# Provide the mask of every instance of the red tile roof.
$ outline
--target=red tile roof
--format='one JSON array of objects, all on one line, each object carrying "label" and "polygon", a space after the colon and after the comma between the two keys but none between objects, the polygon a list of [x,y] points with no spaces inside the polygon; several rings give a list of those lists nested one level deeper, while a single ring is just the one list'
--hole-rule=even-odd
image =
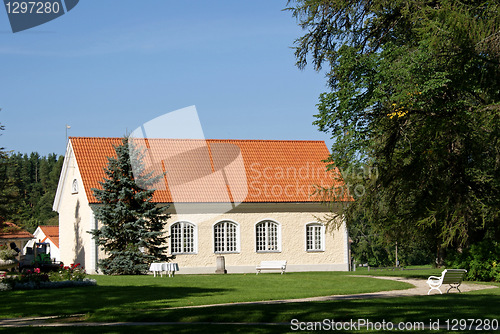
[{"label": "red tile roof", "polygon": [[58,248],[59,246],[59,226],[55,226],[43,225],[44,226],[39,226],[39,227],[45,235],[47,237],[42,240],[43,243],[46,239],[50,239]]},{"label": "red tile roof", "polygon": [[[233,140],[147,139],[137,141],[138,146],[145,145],[149,150],[145,160],[152,162],[148,166],[154,165],[157,173],[166,172],[162,186],[158,185],[152,200],[158,203],[194,203],[249,202],[319,202],[319,196],[311,196],[315,185],[341,187],[344,183],[334,178],[332,172],[326,170],[326,164],[322,161],[330,155],[324,141]],[[70,137],[70,141],[74,152],[89,202],[98,203],[91,189],[102,188],[99,183],[105,177],[104,170],[108,162],[107,157],[116,157],[114,147],[121,144],[123,138]],[[349,196],[344,196],[341,200],[351,200]]]},{"label": "red tile roof", "polygon": [[0,239],[29,239],[34,238],[32,234],[22,229],[13,223],[9,222],[4,222],[0,220]]}]

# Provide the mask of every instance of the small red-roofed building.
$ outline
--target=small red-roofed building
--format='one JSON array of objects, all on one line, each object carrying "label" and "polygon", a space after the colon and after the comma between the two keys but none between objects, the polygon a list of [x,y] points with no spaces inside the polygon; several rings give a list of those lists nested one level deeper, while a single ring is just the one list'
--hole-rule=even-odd
[{"label": "small red-roofed building", "polygon": [[[324,142],[320,141],[146,139],[138,139],[134,144],[145,151],[146,169],[164,177],[156,186],[153,201],[162,206],[169,206],[167,210],[171,215],[164,230],[169,237],[168,253],[175,256],[181,273],[214,273],[216,269],[216,257],[224,255],[227,273],[255,272],[255,267],[262,261],[287,260],[287,271],[344,271],[349,269],[349,237],[341,215],[337,215],[338,229],[332,228],[324,223],[332,213],[315,192],[316,187],[335,187],[337,202],[351,201],[337,169],[329,170],[324,160],[328,158],[329,152]],[[101,187],[108,161],[107,157],[117,156],[113,147],[121,144],[121,138],[70,137],[53,207],[59,214],[59,246],[62,262],[67,263],[81,263],[89,273],[96,272],[98,260],[106,256],[87,232],[100,227],[93,210],[100,205],[92,190]]]},{"label": "small red-roofed building", "polygon": [[33,239],[28,242],[23,249],[23,254],[27,254],[29,247],[33,248],[36,243],[46,243],[50,244],[50,258],[55,262],[61,261],[60,257],[59,244],[59,226],[55,225],[44,225],[38,226],[33,235]]},{"label": "small red-roofed building", "polygon": [[[6,246],[12,249],[11,244],[13,243],[18,250],[21,251],[28,241],[32,239],[33,235],[19,227],[13,223],[4,221],[2,217],[0,217],[0,245]],[[19,252],[19,256],[22,254]]]}]

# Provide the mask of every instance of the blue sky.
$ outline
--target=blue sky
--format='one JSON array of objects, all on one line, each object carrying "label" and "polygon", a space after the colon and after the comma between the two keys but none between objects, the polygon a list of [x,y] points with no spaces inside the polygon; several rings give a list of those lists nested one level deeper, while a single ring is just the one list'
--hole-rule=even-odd
[{"label": "blue sky", "polygon": [[72,11],[48,23],[22,32],[12,34],[5,10],[0,7],[0,74],[0,121],[6,128],[0,137],[0,146],[15,152],[65,153],[65,125],[69,124],[68,136],[122,136],[148,121],[169,112],[192,105],[196,106],[206,139],[272,139],[325,140],[330,147],[329,135],[319,132],[313,124],[319,94],[326,90],[324,74],[315,72],[309,67],[302,71],[296,68],[292,49],[293,41],[303,33],[290,12],[284,11],[286,0],[175,0],[82,0]]}]

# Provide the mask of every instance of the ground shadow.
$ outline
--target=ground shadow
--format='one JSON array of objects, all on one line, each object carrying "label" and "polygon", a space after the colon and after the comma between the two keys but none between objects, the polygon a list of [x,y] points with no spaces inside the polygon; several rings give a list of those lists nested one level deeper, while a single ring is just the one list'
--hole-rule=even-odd
[{"label": "ground shadow", "polygon": [[334,319],[338,321],[347,321],[361,319],[368,319],[372,321],[390,321],[395,323],[409,321],[421,321],[428,324],[431,319],[438,320],[443,324],[446,319],[496,319],[500,313],[500,303],[498,303],[498,295],[453,293],[446,295],[406,297],[354,300],[340,300],[321,302],[293,303],[265,305],[238,305],[191,309],[175,309],[158,312],[146,312],[132,316],[134,321],[144,321],[159,320],[167,318],[171,321],[186,322],[194,321],[201,322],[225,322],[246,321],[266,323],[277,323],[290,322],[293,318],[302,321],[321,321],[325,319]]},{"label": "ground shadow", "polygon": [[2,303],[0,303],[0,314],[14,314],[25,315],[31,301],[36,300],[36,307],[30,316],[67,315],[81,313],[110,312],[119,309],[126,313],[136,310],[168,308],[177,300],[197,296],[211,296],[225,292],[228,289],[212,288],[182,287],[142,286],[99,286],[37,290],[27,290],[4,292],[0,292]]}]

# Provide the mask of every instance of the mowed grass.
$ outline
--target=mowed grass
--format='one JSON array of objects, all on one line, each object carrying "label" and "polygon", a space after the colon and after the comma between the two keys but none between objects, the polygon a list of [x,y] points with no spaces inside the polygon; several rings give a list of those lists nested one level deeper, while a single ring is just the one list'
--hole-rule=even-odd
[{"label": "mowed grass", "polygon": [[200,275],[178,275],[172,278],[166,277],[154,277],[150,275],[138,276],[93,276],[97,281],[98,286],[88,287],[22,291],[0,291],[0,318],[8,318],[59,315],[87,314],[87,320],[104,321],[138,321],[151,320],[151,314],[158,314],[159,310],[175,307],[285,299],[347,294],[352,294],[411,288],[409,284],[366,277],[354,277],[342,272],[315,272],[311,273],[264,274]]},{"label": "mowed grass", "polygon": [[[67,314],[84,313],[80,320],[93,322],[118,321],[137,322],[133,326],[65,327],[44,328],[43,332],[58,333],[124,333],[141,332],[154,333],[158,332],[195,333],[297,333],[291,326],[292,319],[305,323],[321,322],[325,319],[348,322],[363,319],[371,322],[412,323],[423,323],[427,325],[432,321],[439,321],[442,326],[447,319],[500,319],[500,288],[440,295],[372,299],[340,300],[321,302],[289,303],[266,305],[249,304],[241,305],[227,305],[198,308],[171,308],[179,306],[199,305],[240,301],[265,300],[291,298],[348,293],[356,293],[404,287],[391,284],[399,282],[372,279],[368,277],[349,277],[352,273],[289,273],[283,276],[278,274],[252,275],[202,275],[178,276],[174,278],[132,277],[113,277],[97,276],[100,286],[76,289],[1,292],[0,316],[4,318],[7,310],[11,315],[28,316],[39,314]],[[379,276],[393,276],[428,277],[429,269],[411,271],[378,271],[369,273]],[[38,333],[40,328],[16,328],[16,333]],[[27,299],[23,306],[13,307],[11,303],[19,303],[21,298]],[[430,274],[435,275],[440,273],[441,269],[433,269]],[[145,326],[145,322],[158,322],[170,324],[153,324]],[[376,331],[359,330],[342,332],[382,332]],[[438,331],[419,330],[420,333],[434,333]],[[458,330],[453,333],[466,333],[468,330]],[[313,330],[299,331],[308,334]],[[499,283],[487,283],[499,287]],[[443,328],[438,332],[448,332]]]},{"label": "mowed grass", "polygon": [[[268,305],[243,305],[221,306],[191,309],[169,309],[138,312],[133,316],[124,309],[128,321],[152,321],[171,322],[171,325],[134,325],[130,326],[80,327],[59,327],[45,328],[41,332],[54,333],[178,333],[297,333],[291,326],[292,318],[304,322],[321,322],[325,319],[332,319],[337,322],[364,319],[373,322],[411,323],[422,322],[427,325],[438,320],[444,326],[447,319],[499,319],[500,309],[500,288],[463,293],[457,293],[441,295],[355,300],[339,300],[323,302],[292,303]],[[41,328],[16,328],[15,333],[39,333]],[[362,330],[335,331],[345,333],[355,332],[372,333],[388,332]],[[442,328],[441,330],[418,330],[419,333],[451,332]],[[468,330],[457,330],[452,333],[468,333]],[[12,328],[4,328],[5,332],[12,332]],[[311,333],[316,331],[305,330],[300,333]],[[491,333],[491,330],[483,330],[484,333]],[[100,316],[90,320],[98,321]],[[489,285],[500,286],[498,283]]]}]

